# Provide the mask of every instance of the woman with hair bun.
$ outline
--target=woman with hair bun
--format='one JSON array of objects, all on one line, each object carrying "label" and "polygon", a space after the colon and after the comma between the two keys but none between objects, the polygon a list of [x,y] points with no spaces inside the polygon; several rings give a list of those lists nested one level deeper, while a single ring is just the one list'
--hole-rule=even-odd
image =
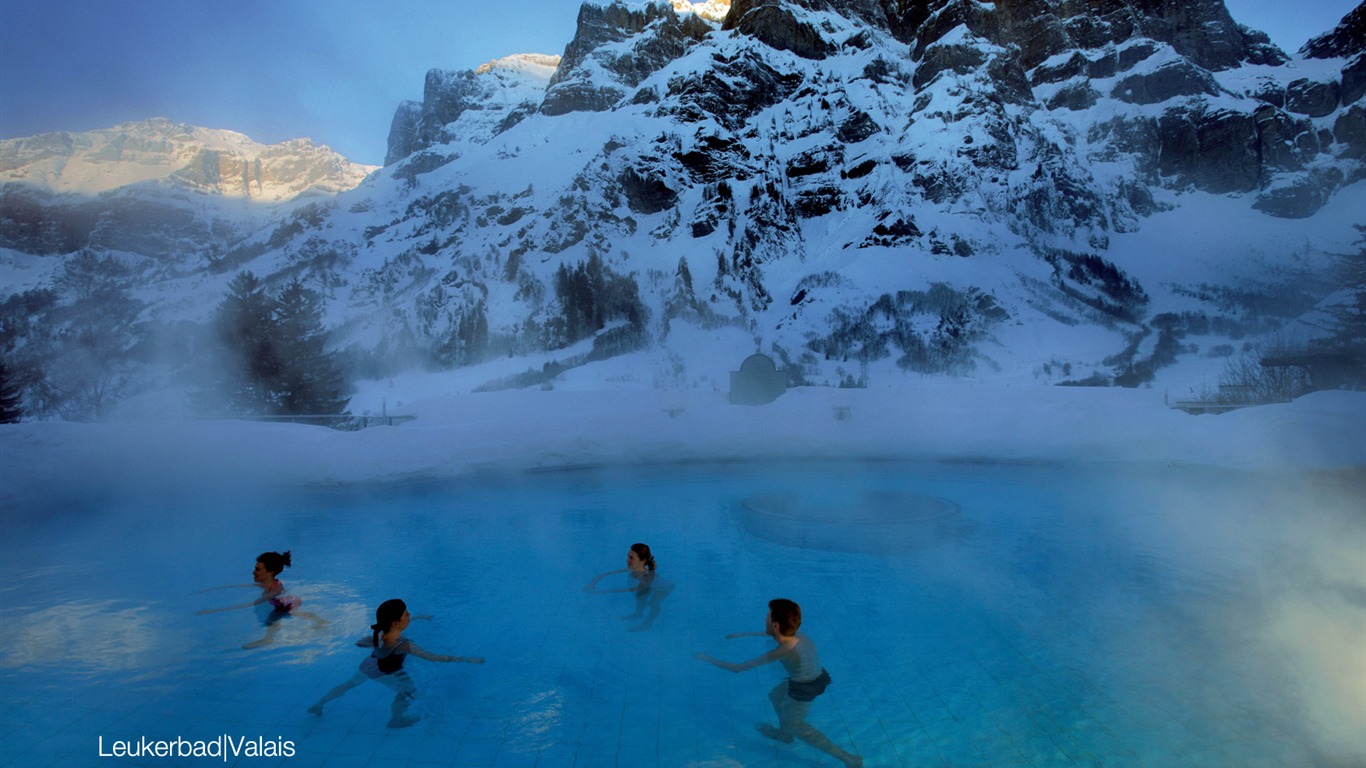
[{"label": "woman with hair bun", "polygon": [[297,610],[302,603],[302,599],[288,592],[283,582],[278,579],[279,574],[292,564],[291,551],[280,552],[263,552],[256,560],[252,584],[230,585],[211,589],[242,587],[256,587],[262,590],[261,596],[251,602],[218,608],[198,611],[198,615],[269,605],[271,610],[262,618],[267,631],[262,638],[244,644],[242,648],[255,648],[270,644],[279,628],[278,622],[286,616],[297,615],[311,619],[317,625],[326,624],[325,620],[308,612]]},{"label": "woman with hair bun", "polygon": [[[585,591],[596,594],[631,592],[635,594],[636,610],[623,619],[639,619],[648,608],[649,612],[644,621],[630,630],[637,631],[649,629],[659,614],[663,600],[673,591],[674,585],[669,581],[657,578],[656,562],[648,544],[636,543],[631,545],[626,558],[626,568],[605,572],[597,575],[584,587]],[[598,589],[599,582],[607,576],[626,573],[633,582],[629,587],[617,589]]]},{"label": "woman with hair bun", "polygon": [[484,658],[454,656],[431,653],[402,635],[413,618],[402,599],[390,599],[380,604],[376,611],[376,622],[371,625],[372,635],[356,641],[358,646],[374,648],[372,653],[361,662],[357,672],[352,678],[334,688],[307,710],[314,715],[321,715],[325,704],[340,697],[353,688],[368,680],[374,680],[391,688],[395,693],[388,726],[392,728],[408,727],[420,719],[406,712],[415,695],[415,686],[403,666],[408,655],[435,662],[460,662],[483,664]]}]

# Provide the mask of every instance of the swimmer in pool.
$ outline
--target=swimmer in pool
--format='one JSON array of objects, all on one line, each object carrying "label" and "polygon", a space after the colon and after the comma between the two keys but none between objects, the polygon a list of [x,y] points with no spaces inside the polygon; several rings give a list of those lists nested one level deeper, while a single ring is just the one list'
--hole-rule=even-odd
[{"label": "swimmer in pool", "polygon": [[269,552],[262,553],[257,559],[253,571],[253,583],[214,588],[255,587],[262,590],[262,595],[252,602],[198,611],[195,615],[200,615],[254,607],[268,604],[272,610],[263,618],[266,629],[265,635],[260,639],[243,644],[242,648],[255,648],[270,644],[280,628],[278,622],[286,616],[295,615],[313,620],[315,626],[326,624],[325,620],[311,613],[298,609],[302,602],[301,598],[288,592],[283,582],[278,579],[280,573],[292,564],[291,551],[285,553]]},{"label": "swimmer in pool", "polygon": [[418,722],[418,718],[405,712],[415,696],[415,686],[403,666],[408,655],[435,662],[459,662],[483,664],[484,658],[453,656],[431,653],[401,635],[413,618],[403,600],[393,599],[384,602],[376,609],[376,623],[371,625],[372,636],[357,640],[357,646],[374,648],[372,653],[362,661],[355,676],[334,688],[308,709],[310,713],[321,716],[325,703],[336,699],[368,679],[377,681],[392,689],[395,694],[391,707],[391,718],[387,725],[392,728],[403,728]]},{"label": "swimmer in pool", "polygon": [[[585,591],[596,594],[630,592],[635,594],[636,610],[624,619],[646,618],[630,631],[641,631],[650,628],[660,612],[662,603],[674,589],[672,582],[657,578],[656,562],[648,545],[635,542],[628,551],[625,568],[598,574],[584,587]],[[631,586],[619,589],[598,589],[597,585],[604,577],[625,573],[634,581]]]},{"label": "swimmer in pool", "polygon": [[863,758],[842,749],[805,720],[812,701],[824,692],[831,682],[830,674],[821,665],[815,646],[805,634],[798,631],[802,621],[800,606],[787,598],[770,600],[764,632],[736,633],[727,635],[727,639],[754,636],[769,636],[777,643],[777,647],[749,661],[734,663],[717,659],[703,653],[696,654],[696,658],[732,672],[741,672],[778,661],[790,675],[768,693],[779,722],[778,728],[766,723],[758,725],[757,729],[765,736],[786,743],[799,739],[837,758],[847,767],[863,766]]}]

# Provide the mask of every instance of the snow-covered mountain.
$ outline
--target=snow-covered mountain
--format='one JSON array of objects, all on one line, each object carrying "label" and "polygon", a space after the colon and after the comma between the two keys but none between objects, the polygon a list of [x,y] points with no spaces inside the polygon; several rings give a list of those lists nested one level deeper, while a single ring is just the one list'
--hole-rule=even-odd
[{"label": "snow-covered mountain", "polygon": [[170,277],[229,268],[236,245],[276,217],[313,199],[330,199],[357,186],[375,167],[352,163],[326,147],[302,138],[268,146],[232,131],[194,127],[156,118],[83,133],[62,132],[0,141],[0,247],[18,253],[7,260],[0,249],[6,294],[42,286],[61,268],[61,256],[86,251],[117,254],[151,287]]},{"label": "snow-covered mountain", "polygon": [[375,167],[353,164],[325,146],[318,146],[308,139],[297,139],[274,145],[263,145],[233,131],[201,128],[156,118],[83,133],[57,132],[19,139],[0,140],[0,183],[23,182],[51,192],[94,195],[130,185],[150,183],[205,194],[275,203],[294,199],[307,194],[333,195],[356,187]]},{"label": "snow-covered mountain", "polygon": [[[980,374],[1044,366],[1070,379],[1138,383],[1182,354],[1200,353],[1297,317],[1324,297],[1327,254],[1351,248],[1361,209],[1366,128],[1361,101],[1361,36],[1349,34],[1330,58],[1286,54],[1232,19],[1219,0],[1088,6],[1049,1],[893,3],[772,0],[734,3],[724,16],[690,13],[686,4],[588,4],[536,108],[522,80],[515,99],[490,97],[470,86],[482,76],[430,74],[423,104],[401,107],[396,127],[415,114],[449,116],[444,129],[391,134],[390,164],[376,180],[362,222],[340,213],[331,220],[358,254],[353,307],[370,305],[403,325],[379,344],[390,349],[399,337],[422,340],[442,365],[472,362],[491,353],[561,347],[592,335],[599,352],[564,356],[572,363],[631,347],[665,345],[678,326],[741,329],[760,347],[820,381],[850,370],[849,360],[895,361],[902,370]],[[639,293],[615,290],[630,275]]]},{"label": "snow-covered mountain", "polygon": [[[835,382],[876,371],[1137,385],[1182,360],[1215,359],[1269,332],[1313,333],[1313,313],[1335,290],[1328,269],[1336,254],[1355,247],[1366,204],[1366,116],[1361,9],[1292,56],[1231,18],[1220,0],[1127,1],[972,0],[711,0],[705,3],[586,3],[562,56],[515,55],[467,72],[430,71],[421,101],[398,106],[385,167],[353,190],[279,210],[264,226],[217,241],[215,256],[148,270],[138,289],[162,318],[203,322],[233,271],[247,268],[275,283],[300,276],[326,293],[336,344],[372,376],[410,365],[487,367],[489,387],[537,384],[611,356],[639,352],[646,382],[711,387],[726,373],[696,370],[707,348],[762,350],[786,365],[794,381]],[[40,250],[0,222],[12,273],[41,284]],[[135,262],[137,249],[101,241],[100,247]]]}]

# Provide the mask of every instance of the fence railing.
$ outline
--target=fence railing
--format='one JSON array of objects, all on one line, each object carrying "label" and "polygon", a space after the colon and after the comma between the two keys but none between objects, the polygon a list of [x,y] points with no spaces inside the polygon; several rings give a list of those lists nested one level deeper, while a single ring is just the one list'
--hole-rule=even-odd
[{"label": "fence railing", "polygon": [[394,426],[418,418],[412,415],[353,415],[349,414],[335,415],[320,415],[298,414],[276,415],[247,414],[245,415],[228,415],[216,417],[221,420],[239,420],[284,423],[315,424],[341,430],[353,431],[374,426]]}]

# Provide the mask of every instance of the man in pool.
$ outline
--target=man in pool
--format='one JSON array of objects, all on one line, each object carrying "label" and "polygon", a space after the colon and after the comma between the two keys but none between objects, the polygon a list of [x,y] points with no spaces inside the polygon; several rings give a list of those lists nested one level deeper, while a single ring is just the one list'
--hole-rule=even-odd
[{"label": "man in pool", "polygon": [[805,634],[798,631],[802,621],[800,605],[788,599],[770,600],[764,632],[732,633],[727,638],[768,635],[777,643],[777,647],[749,661],[738,663],[723,661],[702,653],[695,654],[697,658],[736,673],[780,661],[790,676],[771,690],[769,697],[779,721],[777,728],[765,723],[756,727],[763,735],[785,743],[791,743],[797,738],[837,758],[847,766],[863,766],[862,756],[845,751],[805,720],[812,701],[824,692],[832,680],[821,664],[815,646]]}]

